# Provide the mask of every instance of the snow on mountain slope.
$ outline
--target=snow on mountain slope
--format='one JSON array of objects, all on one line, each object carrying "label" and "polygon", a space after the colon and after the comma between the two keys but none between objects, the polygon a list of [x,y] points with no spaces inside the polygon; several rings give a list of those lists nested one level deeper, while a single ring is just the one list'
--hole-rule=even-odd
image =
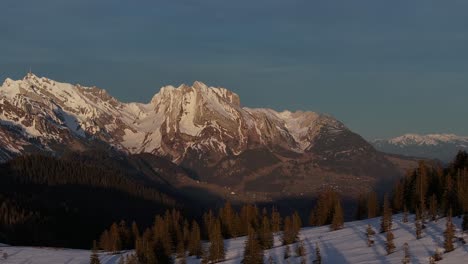
[{"label": "snow on mountain slope", "polygon": [[[402,222],[402,215],[394,215],[392,231],[395,237],[396,251],[388,256],[385,249],[385,234],[377,233],[374,237],[375,244],[371,247],[367,247],[366,228],[369,223],[376,232],[380,227],[380,218],[371,219],[346,223],[343,229],[331,232],[328,226],[309,228],[303,228],[300,233],[300,238],[306,249],[306,263],[312,263],[315,258],[315,246],[319,245],[323,263],[339,264],[344,263],[401,263],[403,256],[403,244],[408,242],[411,259],[411,263],[429,263],[428,258],[433,255],[436,249],[443,249],[443,233],[445,229],[445,219],[440,219],[436,222],[427,223],[427,227],[423,232],[423,237],[417,241],[415,237],[414,216],[410,216],[408,224]],[[88,263],[90,252],[82,250],[14,247],[0,247],[0,251],[8,253],[8,259],[1,263],[29,263],[33,264],[52,263]],[[270,257],[277,263],[300,263],[301,259],[295,255],[296,244],[290,245],[291,257],[285,261],[284,256],[285,246],[281,245],[279,233],[275,238],[274,248],[265,251],[265,262]],[[226,260],[220,263],[240,264],[243,257],[245,237],[225,240]],[[443,255],[443,260],[437,263],[468,263],[468,246],[456,241],[455,250]],[[100,253],[101,263],[117,263],[121,255],[109,255],[105,253]],[[461,219],[455,217],[453,221],[457,228],[456,235],[460,236],[460,229]],[[201,263],[199,259],[188,257],[186,263],[193,264]],[[210,246],[205,242],[204,247]]]},{"label": "snow on mountain slope", "polygon": [[250,148],[275,145],[298,152],[303,152],[311,143],[321,127],[327,124],[337,124],[336,129],[347,130],[342,124],[330,117],[312,112],[278,112],[268,109],[251,109],[241,107],[238,95],[224,88],[209,87],[200,82],[195,82],[192,86],[182,85],[178,87],[168,86],[162,88],[148,104],[134,103],[121,103],[103,90],[58,82],[29,73],[21,80],[6,79],[0,89],[0,121],[2,125],[19,129],[24,137],[39,139],[41,148],[45,149],[58,142],[65,143],[75,140],[81,141],[91,138],[106,142],[119,149],[133,153],[147,152],[169,157],[174,161],[181,161],[189,149],[202,153],[207,152],[218,154],[238,154]]},{"label": "snow on mountain slope", "polygon": [[[45,151],[58,156],[68,151],[77,151],[98,149],[107,150],[111,148],[129,154],[149,153],[169,160],[189,170],[194,179],[234,189],[236,193],[248,190],[269,193],[264,200],[271,200],[273,195],[294,195],[305,192],[310,193],[326,186],[341,186],[351,193],[358,193],[370,188],[379,180],[399,177],[401,170],[360,136],[352,132],[342,123],[328,115],[311,112],[280,112],[270,109],[242,107],[238,95],[224,88],[210,87],[200,82],[194,82],[192,86],[184,85],[162,87],[148,103],[122,103],[101,89],[57,82],[30,73],[21,80],[6,79],[0,89],[0,162],[22,154]],[[363,179],[359,183],[350,179]],[[258,182],[269,182],[268,186]]]},{"label": "snow on mountain slope", "polygon": [[385,152],[409,156],[429,158],[438,159],[445,162],[451,161],[459,150],[468,150],[468,137],[459,136],[452,134],[430,134],[426,135],[412,134],[408,134],[398,137],[385,140],[381,139],[373,141],[372,144],[378,149]]},{"label": "snow on mountain slope", "polygon": [[464,143],[468,143],[468,137],[463,137],[452,134],[430,134],[426,135],[412,134],[407,134],[402,136],[394,138],[388,140],[389,143],[397,145],[436,145],[446,143],[457,142]]}]

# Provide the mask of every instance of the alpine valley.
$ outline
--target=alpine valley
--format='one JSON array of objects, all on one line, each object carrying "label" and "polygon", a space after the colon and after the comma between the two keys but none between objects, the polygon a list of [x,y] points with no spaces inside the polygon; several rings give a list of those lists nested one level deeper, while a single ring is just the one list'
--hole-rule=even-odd
[{"label": "alpine valley", "polygon": [[[130,166],[136,174],[167,185],[190,196],[207,190],[215,196],[234,200],[263,202],[312,194],[326,187],[331,187],[349,196],[368,191],[402,175],[405,170],[416,166],[416,160],[387,154],[378,151],[358,134],[352,132],[341,122],[328,115],[311,112],[279,112],[269,109],[258,109],[243,107],[238,95],[224,88],[209,87],[201,82],[195,82],[192,86],[182,85],[178,87],[168,86],[161,88],[148,103],[122,103],[100,88],[62,83],[29,73],[21,80],[6,79],[0,89],[0,159],[5,162],[17,156],[35,153],[49,154],[58,158],[72,155],[75,159],[95,159],[96,152],[105,152],[114,163],[109,167],[119,167],[128,171]],[[127,163],[117,161],[125,159]]]}]

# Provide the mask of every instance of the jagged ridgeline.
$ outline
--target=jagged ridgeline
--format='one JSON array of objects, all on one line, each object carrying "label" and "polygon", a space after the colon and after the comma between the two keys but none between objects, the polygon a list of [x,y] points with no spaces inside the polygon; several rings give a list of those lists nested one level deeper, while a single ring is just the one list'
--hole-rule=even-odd
[{"label": "jagged ridgeline", "polygon": [[[295,112],[243,107],[238,95],[224,88],[210,87],[198,81],[192,85],[165,86],[146,103],[122,103],[102,89],[62,83],[30,73],[21,80],[6,79],[0,89],[0,161],[29,153],[45,152],[58,156],[69,150],[76,151],[94,150],[98,148],[107,150],[111,149],[130,155],[143,153],[164,158],[189,172],[189,178],[217,186],[218,193],[228,188],[240,199],[264,202],[318,192],[324,187],[333,187],[346,194],[353,195],[372,189],[375,185],[401,176],[405,169],[414,165],[409,159],[387,155],[376,150],[362,137],[348,129],[343,123],[328,115],[314,112],[300,111]],[[186,188],[201,187],[198,183],[188,179],[182,182]]]}]

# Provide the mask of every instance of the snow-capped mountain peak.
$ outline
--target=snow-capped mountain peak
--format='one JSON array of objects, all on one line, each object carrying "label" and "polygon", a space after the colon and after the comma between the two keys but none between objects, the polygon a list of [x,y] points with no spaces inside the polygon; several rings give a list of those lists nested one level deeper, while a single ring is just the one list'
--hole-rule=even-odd
[{"label": "snow-capped mountain peak", "polygon": [[237,155],[248,149],[263,147],[287,149],[299,153],[310,150],[316,138],[326,134],[333,137],[342,132],[349,131],[343,124],[329,116],[311,112],[278,112],[271,109],[254,109],[241,107],[239,95],[227,89],[218,87],[211,87],[199,81],[194,82],[192,86],[183,84],[177,87],[164,85],[148,104],[138,103],[121,103],[104,90],[94,87],[85,87],[55,81],[29,73],[21,80],[6,79],[0,90],[0,99],[3,103],[0,108],[0,120],[6,124],[5,131],[20,130],[25,142],[31,139],[40,140],[38,147],[47,148],[61,142],[78,141],[82,146],[84,139],[98,139],[124,151],[132,153],[148,152],[169,157],[174,161],[179,162],[192,153],[198,153],[208,160],[218,160],[224,155]]},{"label": "snow-capped mountain peak", "polygon": [[451,161],[458,151],[463,150],[468,150],[468,137],[446,133],[448,134],[428,134],[424,135],[418,134],[407,134],[397,137],[389,139],[380,139],[372,142],[375,147],[380,150],[386,152],[410,156],[437,159],[447,162]]},{"label": "snow-capped mountain peak", "polygon": [[429,134],[425,135],[415,134],[405,134],[405,135],[390,139],[387,141],[396,145],[400,144],[401,145],[409,145],[413,144],[424,145],[437,145],[442,143],[457,142],[468,142],[468,137],[464,137],[453,134]]}]

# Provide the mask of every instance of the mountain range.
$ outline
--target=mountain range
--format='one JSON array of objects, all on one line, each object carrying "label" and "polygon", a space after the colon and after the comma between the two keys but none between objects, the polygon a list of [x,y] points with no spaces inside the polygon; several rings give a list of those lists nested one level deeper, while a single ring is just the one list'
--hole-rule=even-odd
[{"label": "mountain range", "polygon": [[[0,161],[6,161],[16,156],[33,153],[44,153],[55,156],[61,156],[70,152],[91,152],[97,149],[116,153],[125,157],[144,155],[145,164],[154,171],[164,175],[176,187],[205,189],[222,196],[252,201],[264,201],[313,193],[322,188],[331,187],[350,195],[369,190],[382,183],[399,177],[404,170],[415,166],[416,159],[386,154],[377,150],[359,135],[353,132],[342,123],[329,115],[312,112],[278,112],[271,109],[243,107],[237,94],[224,88],[210,87],[200,82],[195,82],[191,85],[169,86],[162,87],[148,103],[123,103],[98,87],[86,87],[59,82],[30,73],[20,80],[6,79],[0,89]],[[176,169],[178,177],[169,176]]]},{"label": "mountain range", "polygon": [[372,143],[376,149],[385,152],[408,156],[435,159],[439,160],[446,163],[451,161],[458,151],[464,150],[468,150],[468,137],[459,136],[452,134],[429,134],[425,135],[413,134],[405,134],[405,135],[389,139],[382,139],[374,140]]}]

